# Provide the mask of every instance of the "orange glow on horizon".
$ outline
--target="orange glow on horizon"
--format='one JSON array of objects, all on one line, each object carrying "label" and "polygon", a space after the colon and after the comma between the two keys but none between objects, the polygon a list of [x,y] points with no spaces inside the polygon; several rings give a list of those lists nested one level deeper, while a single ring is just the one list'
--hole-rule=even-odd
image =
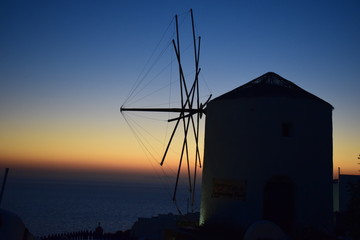
[{"label": "orange glow on horizon", "polygon": [[72,159],[67,158],[63,159],[55,158],[50,159],[38,158],[24,158],[0,157],[0,166],[7,167],[5,166],[16,167],[32,168],[43,169],[66,169],[85,170],[118,171],[126,171],[143,172],[147,172],[151,170],[151,166],[143,165],[144,161],[133,159],[130,161],[121,161],[117,159],[102,159],[70,158]]},{"label": "orange glow on horizon", "polygon": [[[50,119],[44,118],[33,118],[25,122],[21,122],[20,117],[14,121],[9,121],[2,125],[0,123],[0,129],[2,133],[0,136],[0,167],[4,167],[34,169],[70,171],[121,173],[161,174],[165,171],[168,175],[176,176],[177,167],[179,162],[179,153],[170,151],[163,167],[159,165],[163,152],[163,146],[156,145],[157,153],[153,156],[143,151],[143,150],[126,124],[112,123],[102,124],[106,120],[98,119],[89,119],[89,121],[84,123],[73,119],[69,120],[54,116],[49,116]],[[182,169],[186,168],[184,163]],[[152,127],[147,128],[154,130]]]},{"label": "orange glow on horizon", "polygon": [[[142,173],[146,174],[171,168],[171,174],[175,176],[179,160],[179,154],[181,143],[174,141],[176,152],[170,152],[163,168],[158,165],[163,153],[163,146],[159,145],[155,147],[158,152],[155,160],[150,156],[143,152],[141,147],[125,124],[122,125],[115,129],[105,125],[101,125],[82,124],[75,122],[70,123],[65,121],[61,122],[56,118],[52,124],[35,120],[27,122],[27,125],[14,122],[1,126],[0,145],[0,167],[22,167],[27,168],[68,170],[89,171]],[[334,154],[333,158],[334,174],[335,179],[337,176],[337,170],[340,166],[342,174],[351,174],[358,175],[360,168],[358,157],[359,152],[354,152],[354,149],[358,149],[358,142],[354,139],[343,138],[339,133],[334,132]],[[192,140],[189,138],[189,144],[193,144]],[[183,163],[183,168],[186,168],[185,163]],[[198,172],[203,171],[200,168]]]},{"label": "orange glow on horizon", "polygon": [[[54,160],[24,159],[20,160],[16,159],[6,159],[0,158],[0,169],[8,167],[11,169],[11,175],[13,179],[20,179],[46,181],[50,180],[61,181],[82,181],[114,183],[120,183],[118,182],[129,183],[151,184],[155,183],[164,185],[165,182],[168,188],[175,182],[177,163],[172,166],[166,164],[163,166],[151,166],[151,164],[144,164],[145,160],[133,160],[134,163],[125,165],[121,162],[114,164],[112,162],[100,161],[58,160],[60,159]],[[184,164],[181,174],[183,179],[187,179]],[[201,168],[198,172],[197,182],[201,183]],[[179,181],[184,184],[183,180]]]}]

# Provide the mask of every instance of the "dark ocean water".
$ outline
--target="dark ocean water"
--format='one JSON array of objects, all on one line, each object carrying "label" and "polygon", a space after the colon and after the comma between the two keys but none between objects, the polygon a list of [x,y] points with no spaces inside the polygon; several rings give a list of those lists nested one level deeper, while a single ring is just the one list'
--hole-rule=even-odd
[{"label": "dark ocean water", "polygon": [[[159,184],[133,183],[115,183],[81,182],[73,183],[55,182],[9,181],[6,186],[1,208],[14,212],[21,218],[29,230],[36,236],[44,236],[50,234],[88,230],[94,230],[100,221],[105,232],[112,232],[130,229],[134,222],[140,217],[149,217],[161,214],[172,213],[177,214],[178,212],[172,200],[172,196],[173,186],[169,187],[165,187]],[[180,189],[177,199],[178,205],[183,214],[187,212],[188,193],[183,189]],[[199,192],[196,197],[199,198]]]}]

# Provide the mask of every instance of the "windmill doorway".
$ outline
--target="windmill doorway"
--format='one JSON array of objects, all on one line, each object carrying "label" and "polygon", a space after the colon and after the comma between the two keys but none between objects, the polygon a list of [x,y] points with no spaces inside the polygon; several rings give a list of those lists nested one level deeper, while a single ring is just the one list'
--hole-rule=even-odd
[{"label": "windmill doorway", "polygon": [[263,210],[263,219],[271,221],[277,224],[286,232],[291,231],[293,221],[294,205],[294,185],[292,181],[287,177],[273,177],[266,183],[264,191]]}]

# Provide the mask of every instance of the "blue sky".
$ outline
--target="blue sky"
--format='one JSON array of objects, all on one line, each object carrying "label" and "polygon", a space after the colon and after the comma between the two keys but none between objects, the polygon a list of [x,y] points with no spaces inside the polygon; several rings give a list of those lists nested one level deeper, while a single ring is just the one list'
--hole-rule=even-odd
[{"label": "blue sky", "polygon": [[[44,158],[52,153],[60,158],[69,158],[68,165],[73,161],[86,161],[80,155],[88,151],[94,158],[109,158],[120,161],[139,161],[139,156],[127,152],[128,145],[136,144],[118,110],[161,36],[175,14],[182,14],[193,8],[195,14],[196,28],[202,38],[200,63],[207,85],[215,97],[233,89],[269,71],[275,72],[333,105],[334,137],[334,167],[340,166],[348,172],[357,171],[357,157],[360,152],[360,91],[360,17],[358,13],[360,2],[356,1],[82,1],[53,1],[1,1],[0,6],[0,127],[2,133],[0,153],[3,160],[13,156],[12,161],[30,155],[29,159],[37,158],[39,153]],[[65,156],[60,154],[62,145]],[[72,139],[71,146],[66,139]],[[48,147],[44,146],[44,142],[50,143]],[[28,144],[34,144],[30,150]]]}]

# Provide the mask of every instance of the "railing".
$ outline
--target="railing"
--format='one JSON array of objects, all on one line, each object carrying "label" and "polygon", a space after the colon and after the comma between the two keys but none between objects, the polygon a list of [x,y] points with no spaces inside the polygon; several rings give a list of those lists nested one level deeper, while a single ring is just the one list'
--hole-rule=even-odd
[{"label": "railing", "polygon": [[36,239],[41,240],[129,240],[130,238],[130,231],[119,231],[115,233],[108,233],[100,234],[95,232],[89,231],[80,231],[78,232],[67,233],[55,234],[51,234],[47,236],[43,236]]}]

